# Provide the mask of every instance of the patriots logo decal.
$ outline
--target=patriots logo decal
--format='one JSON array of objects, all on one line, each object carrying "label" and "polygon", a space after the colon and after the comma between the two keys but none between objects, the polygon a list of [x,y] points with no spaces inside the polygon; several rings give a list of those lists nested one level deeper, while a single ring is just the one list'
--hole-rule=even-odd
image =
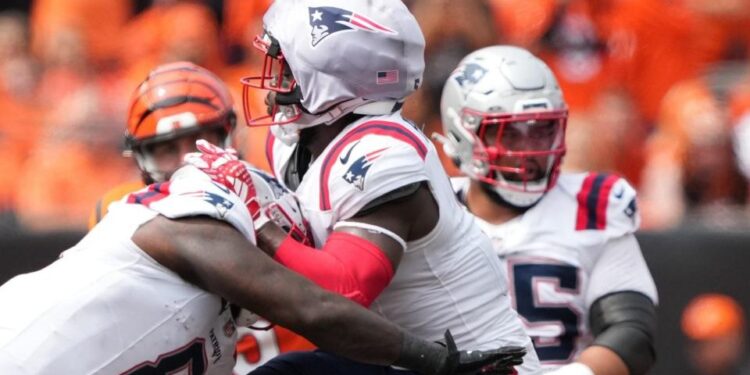
[{"label": "patriots logo decal", "polygon": [[223,197],[217,194],[205,191],[198,191],[184,194],[184,195],[201,199],[216,207],[222,217],[224,217],[229,210],[233,207],[234,203]]},{"label": "patriots logo decal", "polygon": [[392,34],[397,34],[395,31],[359,14],[344,9],[333,7],[309,7],[310,26],[312,27],[311,36],[311,45],[314,47],[330,35],[340,31],[356,31],[358,30],[377,33]]},{"label": "patriots logo decal", "polygon": [[283,195],[290,193],[285,187],[280,184],[280,182],[273,177],[266,173],[260,170],[254,170],[253,172],[257,175],[264,179],[270,186],[272,190],[273,196],[277,199]]},{"label": "patriots logo decal", "polygon": [[361,191],[364,189],[365,180],[367,173],[374,161],[378,159],[387,148],[388,147],[370,152],[355,160],[342,177],[347,182],[353,185]]},{"label": "patriots logo decal", "polygon": [[480,81],[484,76],[487,72],[487,70],[479,65],[475,63],[469,63],[464,66],[462,70],[456,72],[455,78],[459,85],[463,87],[468,84],[474,85]]}]

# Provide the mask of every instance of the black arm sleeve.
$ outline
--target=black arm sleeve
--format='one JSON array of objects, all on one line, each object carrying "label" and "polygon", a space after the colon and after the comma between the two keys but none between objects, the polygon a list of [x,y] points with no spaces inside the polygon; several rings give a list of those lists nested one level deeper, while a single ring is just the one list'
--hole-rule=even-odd
[{"label": "black arm sleeve", "polygon": [[408,197],[416,193],[423,184],[427,183],[423,181],[412,183],[398,188],[382,195],[366,204],[355,216],[355,217],[367,215],[380,206],[387,203],[395,202]]},{"label": "black arm sleeve", "polygon": [[591,307],[589,321],[592,333],[596,337],[593,344],[609,348],[617,354],[627,366],[631,375],[645,374],[655,361],[654,339],[656,328],[656,316],[655,305],[649,297],[637,292],[629,291],[625,292],[618,292],[603,296],[594,302]]}]

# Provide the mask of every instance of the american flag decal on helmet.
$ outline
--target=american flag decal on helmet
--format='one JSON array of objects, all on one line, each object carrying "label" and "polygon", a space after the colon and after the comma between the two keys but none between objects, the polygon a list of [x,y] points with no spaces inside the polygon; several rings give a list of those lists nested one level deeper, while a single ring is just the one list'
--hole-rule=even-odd
[{"label": "american flag decal on helmet", "polygon": [[399,82],[399,70],[390,70],[388,71],[378,71],[377,73],[376,84],[380,85],[387,84],[393,84]]},{"label": "american flag decal on helmet", "polygon": [[397,34],[395,31],[364,16],[341,8],[331,7],[309,7],[310,24],[312,28],[311,35],[311,45],[314,47],[319,43],[330,35],[337,32],[350,30],[351,31],[361,30],[376,33],[393,34]]}]

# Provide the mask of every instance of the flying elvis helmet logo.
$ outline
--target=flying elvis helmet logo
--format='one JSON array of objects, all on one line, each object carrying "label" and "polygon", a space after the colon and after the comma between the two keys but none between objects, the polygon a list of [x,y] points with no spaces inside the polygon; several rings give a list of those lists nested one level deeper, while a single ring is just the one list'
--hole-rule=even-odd
[{"label": "flying elvis helmet logo", "polygon": [[376,33],[393,34],[397,34],[397,32],[374,21],[364,16],[345,9],[333,7],[308,7],[311,29],[311,44],[314,48],[322,41],[332,34],[341,31],[355,31],[359,30]]},{"label": "flying elvis helmet logo", "polygon": [[455,75],[455,79],[461,87],[473,86],[477,83],[484,77],[487,72],[487,70],[478,64],[474,63],[468,63],[454,73]]}]

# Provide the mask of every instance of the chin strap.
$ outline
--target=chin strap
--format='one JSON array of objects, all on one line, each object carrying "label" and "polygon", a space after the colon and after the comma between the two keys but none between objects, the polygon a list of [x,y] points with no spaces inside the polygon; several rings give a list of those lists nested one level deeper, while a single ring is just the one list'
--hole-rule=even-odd
[{"label": "chin strap", "polygon": [[377,101],[368,103],[360,106],[354,109],[353,113],[357,114],[366,115],[387,115],[395,112],[399,110],[403,107],[403,101],[393,100],[385,100],[381,101]]},{"label": "chin strap", "polygon": [[350,113],[365,115],[388,115],[395,112],[400,109],[403,104],[395,100],[373,101],[363,98],[356,98],[337,105],[318,118],[315,124],[324,124],[329,125],[335,122],[344,116]]}]

